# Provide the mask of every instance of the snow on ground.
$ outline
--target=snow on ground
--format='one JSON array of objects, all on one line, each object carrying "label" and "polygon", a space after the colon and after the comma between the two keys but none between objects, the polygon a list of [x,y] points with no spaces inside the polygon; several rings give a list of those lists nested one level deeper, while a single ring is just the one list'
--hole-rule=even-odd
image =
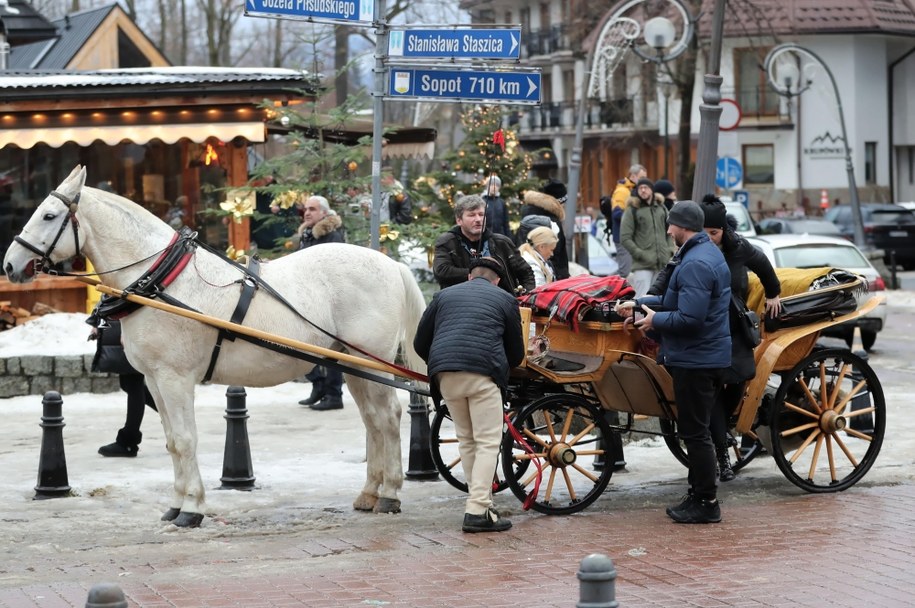
[{"label": "snow on ground", "polygon": [[80,313],[55,313],[44,315],[5,331],[0,332],[0,358],[25,355],[77,355],[95,353],[95,342],[87,340],[92,328],[84,322],[88,315]]}]

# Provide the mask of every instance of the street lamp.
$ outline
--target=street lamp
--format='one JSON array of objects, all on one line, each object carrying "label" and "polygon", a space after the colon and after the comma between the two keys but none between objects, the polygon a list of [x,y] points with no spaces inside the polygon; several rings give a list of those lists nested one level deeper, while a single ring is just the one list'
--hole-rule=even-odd
[{"label": "street lamp", "polygon": [[[865,247],[863,225],[850,148],[841,97],[833,74],[826,63],[813,51],[794,43],[783,43],[771,49],[765,59],[764,66],[770,85],[779,95],[789,98],[799,96],[809,89],[813,82],[813,73],[818,65],[826,73],[830,81],[836,99],[845,153],[846,169],[851,202],[855,244],[861,248]],[[816,63],[800,63],[806,59],[811,60]],[[799,70],[798,65],[803,65]]]},{"label": "street lamp", "polygon": [[[642,24],[638,21],[625,15],[641,5],[649,4],[648,0],[631,0],[622,5],[607,19],[586,60],[586,69],[579,98],[575,137],[569,160],[569,172],[564,229],[567,234],[574,234],[574,221],[577,210],[577,199],[580,186],[584,121],[587,99],[598,92],[600,83],[609,79],[618,65],[624,59],[627,50],[631,50],[640,58],[660,65],[677,57],[686,51],[694,33],[694,21],[682,0],[666,0],[666,9],[671,9],[678,15],[682,32],[677,37],[677,25],[670,19],[662,15],[656,16]],[[569,259],[574,259],[572,248],[574,239],[568,239],[567,244]],[[655,53],[646,52],[644,47],[655,48]],[[653,8],[659,7],[658,3],[651,2]],[[670,10],[659,10],[670,15]]]}]

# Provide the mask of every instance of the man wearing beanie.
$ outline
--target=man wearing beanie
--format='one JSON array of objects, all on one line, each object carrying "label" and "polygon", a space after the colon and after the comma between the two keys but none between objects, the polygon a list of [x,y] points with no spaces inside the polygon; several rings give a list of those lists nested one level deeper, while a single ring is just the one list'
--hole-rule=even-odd
[{"label": "man wearing beanie", "polygon": [[621,221],[629,199],[638,180],[647,177],[647,172],[644,166],[640,164],[634,164],[629,169],[628,175],[618,181],[612,194],[606,201],[601,200],[601,211],[605,216],[611,231],[611,236],[616,249],[616,260],[619,266],[619,275],[625,278],[630,274],[632,259],[630,255],[620,243],[620,233]]},{"label": "man wearing beanie", "polygon": [[689,465],[687,495],[681,503],[667,509],[667,514],[677,523],[717,523],[722,519],[717,497],[718,480],[715,451],[709,428],[712,407],[721,389],[723,373],[731,365],[731,341],[728,319],[730,300],[730,274],[723,255],[703,230],[705,219],[701,207],[693,201],[679,201],[670,211],[668,232],[679,248],[674,257],[670,278],[663,295],[637,298],[626,307],[618,306],[618,312],[625,317],[633,317],[633,311],[644,311],[644,317],[635,317],[634,325],[644,332],[655,333],[660,339],[659,362],[663,364],[672,378],[677,411],[677,431],[687,450]]},{"label": "man wearing beanie", "polygon": [[638,297],[647,293],[658,273],[664,268],[674,251],[673,243],[667,233],[667,210],[660,195],[655,195],[653,181],[644,178],[637,181],[633,196],[629,198],[621,223],[620,240],[622,245],[632,257],[631,273],[627,277]]}]

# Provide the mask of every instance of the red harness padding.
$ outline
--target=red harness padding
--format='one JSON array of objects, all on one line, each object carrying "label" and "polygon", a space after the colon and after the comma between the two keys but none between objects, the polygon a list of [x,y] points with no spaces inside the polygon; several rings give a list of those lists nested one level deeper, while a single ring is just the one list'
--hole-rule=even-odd
[{"label": "red harness padding", "polygon": [[545,284],[518,298],[522,305],[540,311],[550,313],[556,308],[555,316],[571,325],[572,329],[577,331],[579,322],[590,309],[599,307],[601,303],[631,298],[635,295],[634,289],[622,278],[618,276],[601,277],[588,275],[582,275]]}]

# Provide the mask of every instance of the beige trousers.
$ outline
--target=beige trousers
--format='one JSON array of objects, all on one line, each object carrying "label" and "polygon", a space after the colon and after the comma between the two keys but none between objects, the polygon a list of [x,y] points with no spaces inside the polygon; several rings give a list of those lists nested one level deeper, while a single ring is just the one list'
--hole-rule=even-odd
[{"label": "beige trousers", "polygon": [[503,411],[501,391],[491,377],[467,372],[443,372],[438,375],[439,389],[452,417],[459,445],[459,451],[468,486],[468,497],[464,512],[476,515],[484,514],[492,504],[492,485],[496,469],[503,430]]}]

